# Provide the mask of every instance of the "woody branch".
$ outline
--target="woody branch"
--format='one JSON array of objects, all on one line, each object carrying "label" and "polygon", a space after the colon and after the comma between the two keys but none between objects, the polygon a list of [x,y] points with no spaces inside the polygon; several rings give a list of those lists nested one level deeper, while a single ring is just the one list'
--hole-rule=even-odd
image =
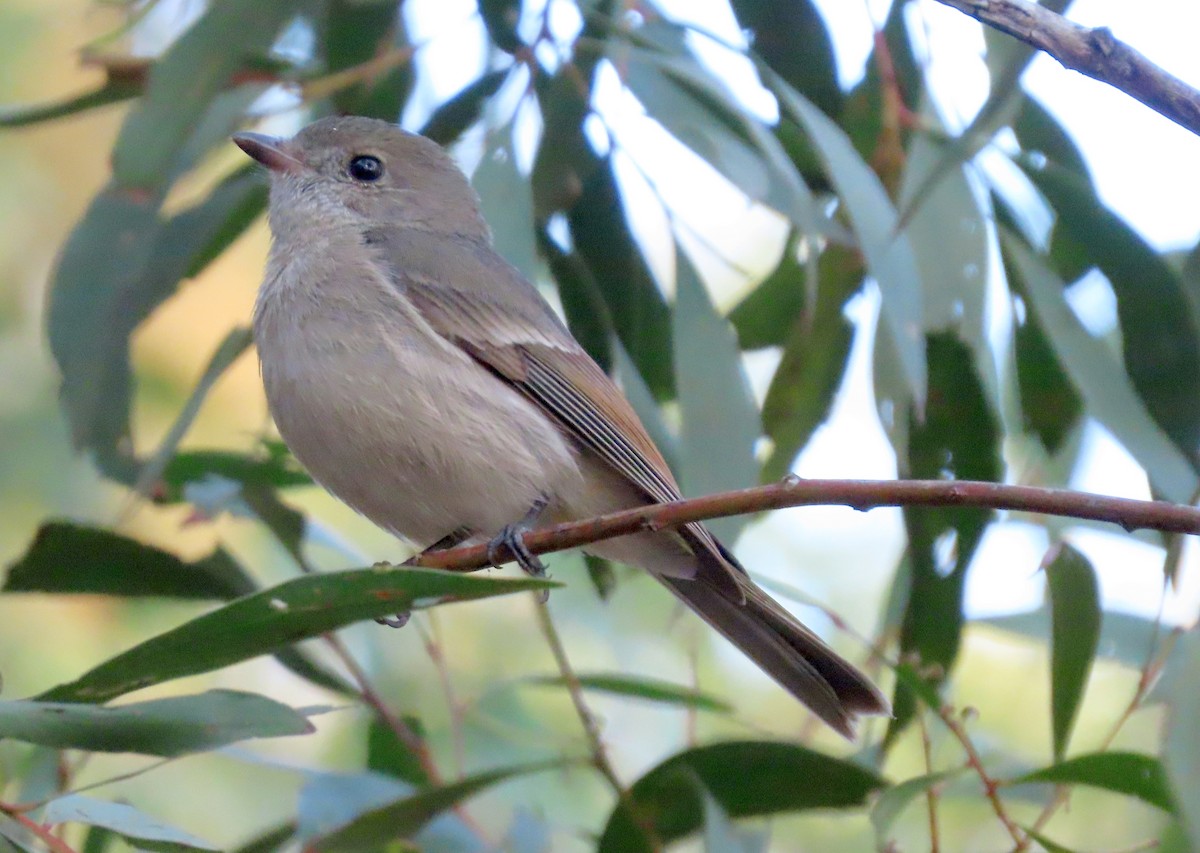
[{"label": "woody branch", "polygon": [[1136,50],[1118,39],[1105,27],[1091,28],[1080,25],[1030,0],[937,0],[1052,56],[1065,67],[1117,88],[1195,134],[1200,135],[1200,92],[1165,71]]},{"label": "woody branch", "polygon": [[[1146,528],[1171,533],[1200,534],[1200,508],[1159,501],[1142,501],[1066,490],[970,481],[921,481],[805,480],[790,478],[779,483],[664,504],[651,505],[532,531],[524,535],[524,544],[532,553],[540,554],[582,546],[596,541],[648,530],[654,531],[710,519],[796,506],[841,505],[864,511],[886,506],[942,506],[973,507],[1069,517],[1113,523],[1129,531]],[[473,571],[490,565],[487,545],[473,545],[418,555],[410,565],[458,571]]]}]

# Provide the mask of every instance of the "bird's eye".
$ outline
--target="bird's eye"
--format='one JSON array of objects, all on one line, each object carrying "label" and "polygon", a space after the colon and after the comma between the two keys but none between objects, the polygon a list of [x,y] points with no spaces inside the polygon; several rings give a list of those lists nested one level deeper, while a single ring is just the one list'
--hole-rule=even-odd
[{"label": "bird's eye", "polygon": [[383,163],[379,158],[369,155],[360,155],[354,157],[350,162],[348,168],[349,175],[355,180],[366,183],[377,181],[383,176],[384,170]]}]

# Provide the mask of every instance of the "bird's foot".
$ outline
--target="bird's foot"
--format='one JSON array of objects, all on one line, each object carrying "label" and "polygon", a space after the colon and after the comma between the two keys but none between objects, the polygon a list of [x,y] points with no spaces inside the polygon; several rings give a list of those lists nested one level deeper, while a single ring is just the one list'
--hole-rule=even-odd
[{"label": "bird's foot", "polygon": [[[460,527],[443,537],[417,554],[404,561],[401,565],[414,565],[421,555],[453,548],[470,537],[470,531]],[[411,617],[411,612],[406,611],[387,617],[376,618],[374,622],[392,628],[401,628],[405,626]]]},{"label": "bird's foot", "polygon": [[[487,545],[488,560],[496,567],[512,558],[524,572],[534,578],[547,578],[547,568],[544,562],[529,550],[524,542],[524,536],[530,529],[548,503],[548,499],[544,495],[534,503],[530,510],[520,521],[505,526]],[[549,590],[543,590],[540,595],[543,603],[548,600]]]}]

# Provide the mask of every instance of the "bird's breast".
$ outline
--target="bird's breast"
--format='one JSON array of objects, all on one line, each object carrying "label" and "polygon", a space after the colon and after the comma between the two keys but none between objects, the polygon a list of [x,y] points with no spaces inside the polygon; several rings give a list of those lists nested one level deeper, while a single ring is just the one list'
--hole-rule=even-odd
[{"label": "bird's breast", "polygon": [[521,518],[538,498],[576,491],[580,477],[577,453],[569,441],[538,407],[431,329],[411,304],[370,266],[328,263],[328,254],[310,264],[299,254],[274,265],[256,306],[255,333],[269,407],[284,441],[317,481],[375,523],[422,546],[463,527],[485,535]]}]

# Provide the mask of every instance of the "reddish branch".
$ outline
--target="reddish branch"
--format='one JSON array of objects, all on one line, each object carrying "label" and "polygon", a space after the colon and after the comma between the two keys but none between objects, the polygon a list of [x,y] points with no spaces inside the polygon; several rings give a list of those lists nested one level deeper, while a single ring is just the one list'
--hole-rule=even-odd
[{"label": "reddish branch", "polygon": [[[606,539],[645,530],[658,530],[698,521],[788,507],[816,505],[844,505],[862,511],[885,506],[964,506],[1026,512],[1110,522],[1130,531],[1143,528],[1176,533],[1200,534],[1200,509],[1159,501],[1140,501],[1065,490],[969,481],[903,481],[803,480],[792,478],[779,483],[666,504],[652,505],[532,531],[524,536],[525,547],[537,554],[567,549]],[[473,571],[490,565],[486,545],[473,545],[419,555],[410,564],[459,571]]]},{"label": "reddish branch", "polygon": [[1169,74],[1130,46],[1115,38],[1107,27],[1091,28],[1079,25],[1030,0],[938,0],[943,4],[959,10],[983,23],[1008,34],[1050,55],[1066,67],[1113,86],[1200,136],[1200,92]]}]

